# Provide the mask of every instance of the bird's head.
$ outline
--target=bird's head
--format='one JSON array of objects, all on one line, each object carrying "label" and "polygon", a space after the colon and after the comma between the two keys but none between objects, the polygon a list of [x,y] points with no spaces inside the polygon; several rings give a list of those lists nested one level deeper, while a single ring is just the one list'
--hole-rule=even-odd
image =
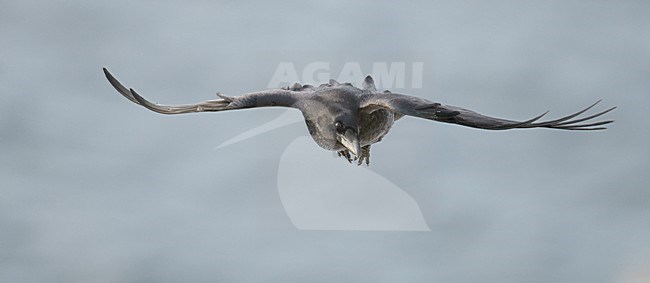
[{"label": "bird's head", "polygon": [[324,109],[317,115],[305,115],[305,120],[310,133],[313,139],[322,147],[326,149],[338,151],[343,150],[348,150],[353,154],[358,156],[361,150],[361,146],[359,138],[358,119],[357,114],[350,111],[346,111],[341,109],[335,110]]},{"label": "bird's head", "polygon": [[351,119],[348,117],[340,117],[334,121],[333,128],[336,133],[334,135],[339,144],[356,156],[358,156],[361,151],[361,147],[359,137],[359,133],[357,119]]}]

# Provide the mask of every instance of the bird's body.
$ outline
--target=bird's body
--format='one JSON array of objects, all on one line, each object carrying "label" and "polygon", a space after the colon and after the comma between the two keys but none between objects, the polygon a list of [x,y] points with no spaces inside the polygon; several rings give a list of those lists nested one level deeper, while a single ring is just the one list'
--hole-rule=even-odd
[{"label": "bird's body", "polygon": [[361,103],[368,97],[372,95],[371,91],[357,88],[349,84],[340,84],[331,80],[330,84],[322,85],[299,102],[298,108],[302,110],[310,135],[322,148],[333,151],[337,151],[340,155],[352,162],[352,157],[347,147],[340,141],[333,139],[328,139],[326,135],[321,135],[323,129],[319,129],[319,125],[327,125],[326,121],[332,117],[339,116],[349,117],[347,125],[352,126],[356,125],[359,146],[361,150],[357,155],[359,163],[365,161],[369,163],[370,146],[380,141],[390,130],[395,120],[396,114],[386,109],[377,107],[361,107]]},{"label": "bird's body", "polygon": [[580,123],[602,115],[614,109],[614,107],[587,117],[576,119],[576,117],[593,107],[597,102],[582,111],[551,121],[537,122],[545,113],[532,119],[521,122],[490,117],[463,108],[436,103],[421,98],[384,91],[380,92],[376,90],[373,80],[369,75],[360,89],[349,83],[339,83],[333,80],[328,83],[317,86],[295,84],[286,88],[248,93],[240,96],[232,97],[216,93],[221,98],[196,104],[169,106],[154,104],[144,99],[132,89],[128,89],[118,82],[105,68],[105,74],[111,84],[125,97],[135,103],[162,114],[175,114],[195,112],[223,111],[257,107],[278,106],[295,108],[301,110],[311,136],[318,145],[327,150],[335,151],[349,161],[358,160],[359,165],[363,163],[369,164],[370,146],[382,140],[390,130],[395,121],[405,116],[412,116],[442,122],[490,130],[502,130],[518,128],[532,128],[539,127],[570,130],[603,130],[602,126],[614,121],[604,121],[589,123]]}]

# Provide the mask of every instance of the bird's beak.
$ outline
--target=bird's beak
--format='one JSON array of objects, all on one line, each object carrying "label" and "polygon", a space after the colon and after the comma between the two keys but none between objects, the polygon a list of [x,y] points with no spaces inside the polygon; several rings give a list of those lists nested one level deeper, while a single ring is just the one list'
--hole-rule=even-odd
[{"label": "bird's beak", "polygon": [[359,140],[359,138],[357,132],[351,129],[347,129],[344,134],[339,134],[339,140],[346,148],[349,151],[356,156],[358,156],[361,151]]}]

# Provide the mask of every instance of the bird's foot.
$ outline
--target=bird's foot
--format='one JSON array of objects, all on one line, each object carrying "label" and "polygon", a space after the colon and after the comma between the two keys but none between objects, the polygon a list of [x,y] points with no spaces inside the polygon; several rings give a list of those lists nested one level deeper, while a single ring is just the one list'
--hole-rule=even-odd
[{"label": "bird's foot", "polygon": [[339,157],[343,157],[345,159],[349,162],[352,163],[352,161],[357,161],[358,166],[362,165],[365,161],[366,165],[369,166],[370,160],[370,145],[369,145],[361,147],[361,148],[360,156],[355,156],[353,155],[347,150],[338,151],[337,154]]},{"label": "bird's foot", "polygon": [[356,156],[353,160],[352,156],[348,150],[341,150],[343,151],[338,151],[337,154],[339,157],[343,157],[345,159],[349,162],[351,163],[354,160],[356,160]]}]

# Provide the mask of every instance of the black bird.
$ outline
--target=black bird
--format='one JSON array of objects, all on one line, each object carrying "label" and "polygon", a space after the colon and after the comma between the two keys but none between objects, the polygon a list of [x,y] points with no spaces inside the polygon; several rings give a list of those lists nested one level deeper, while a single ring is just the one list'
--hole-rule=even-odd
[{"label": "black bird", "polygon": [[335,151],[350,162],[356,159],[358,166],[365,162],[369,166],[371,145],[380,141],[389,131],[395,121],[405,116],[412,116],[436,121],[489,130],[505,130],[519,128],[547,128],[567,130],[604,130],[606,125],[614,120],[591,122],[591,120],[615,109],[616,107],[582,118],[576,118],[596,105],[600,100],[588,107],[573,114],[555,120],[536,122],[549,111],[526,121],[514,121],[486,116],[463,108],[437,103],[421,98],[377,90],[371,77],[366,77],[361,88],[354,87],[351,83],[340,83],[334,80],[320,86],[302,85],[295,83],[289,87],[248,93],[234,97],[216,93],[220,99],[210,100],[196,104],[178,105],[159,105],[146,100],[132,89],[128,89],[116,80],[105,67],[103,70],[108,80],[118,92],[131,101],[152,111],[164,114],[176,114],[196,112],[211,112],[242,109],[258,107],[276,106],[296,108],[302,112],[310,134],[319,146],[328,150]]}]

